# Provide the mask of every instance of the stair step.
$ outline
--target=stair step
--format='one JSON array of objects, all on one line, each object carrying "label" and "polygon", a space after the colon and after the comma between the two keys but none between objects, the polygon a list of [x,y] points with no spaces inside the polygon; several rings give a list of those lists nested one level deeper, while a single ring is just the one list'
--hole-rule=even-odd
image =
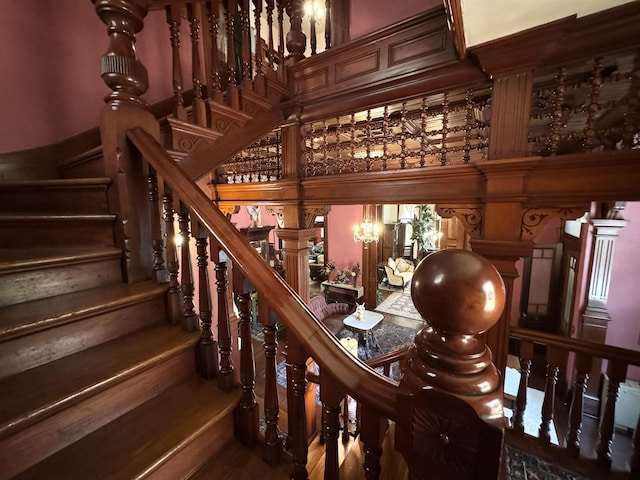
[{"label": "stair step", "polygon": [[0,214],[0,245],[4,248],[16,247],[67,246],[73,245],[78,246],[114,246],[113,225],[116,219],[115,215],[99,214],[57,214],[53,215],[23,214],[5,214]]},{"label": "stair step", "polygon": [[[111,182],[110,178],[83,178],[81,179],[59,179],[4,182],[0,183],[0,212],[20,213],[33,212],[31,213],[102,214],[109,214],[106,191]],[[78,201],[80,195],[83,201]]]},{"label": "stair step", "polygon": [[69,293],[118,283],[122,282],[121,263],[122,251],[112,247],[92,248],[44,248],[0,249],[0,307]]},{"label": "stair step", "polygon": [[[193,376],[194,349],[198,336],[159,322],[154,325],[114,340],[10,377],[0,380],[0,404],[4,406],[0,412],[0,449],[6,459],[0,478],[8,478],[109,423],[173,386]],[[193,398],[183,397],[184,406],[198,400]],[[136,436],[137,428],[133,428],[124,434]],[[105,444],[95,450],[104,453]],[[54,478],[45,473],[38,478]],[[151,435],[147,441],[155,441]],[[124,441],[118,439],[116,446]],[[212,401],[205,396],[203,401]],[[97,464],[105,466],[103,460]]]},{"label": "stair step", "polygon": [[[165,316],[164,295],[168,286],[145,282],[133,285],[119,284],[57,296],[54,303],[48,298],[0,308],[0,357],[5,359],[0,365],[0,379],[41,365],[45,363],[77,352],[145,327]],[[82,327],[76,324],[82,320]]]},{"label": "stair step", "polygon": [[232,409],[237,405],[241,394],[240,388],[228,394],[219,390],[214,383],[194,376],[187,381],[173,387],[36,465],[16,477],[21,480],[35,479],[66,480],[73,478],[128,479],[176,479],[185,478],[207,458],[231,440],[233,433]]}]

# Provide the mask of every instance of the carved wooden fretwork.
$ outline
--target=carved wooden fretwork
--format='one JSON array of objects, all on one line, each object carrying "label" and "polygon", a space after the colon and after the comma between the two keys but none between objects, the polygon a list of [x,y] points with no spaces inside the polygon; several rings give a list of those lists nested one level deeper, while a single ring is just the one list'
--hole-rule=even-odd
[{"label": "carved wooden fretwork", "polygon": [[185,152],[190,152],[194,150],[198,144],[205,143],[209,148],[223,135],[208,128],[191,124],[187,122],[172,118],[168,118],[172,133],[173,148]]},{"label": "carved wooden fretwork", "polygon": [[315,220],[316,216],[321,216],[326,214],[326,209],[323,205],[323,207],[310,207],[304,209],[304,222],[305,228],[310,229],[314,227]]},{"label": "carved wooden fretwork", "polygon": [[276,220],[279,228],[285,228],[284,213],[284,207],[282,206],[265,206],[265,208],[269,214],[270,214],[276,217]]},{"label": "carved wooden fretwork", "polygon": [[228,220],[231,220],[232,215],[240,212],[240,206],[236,205],[223,204],[223,205],[217,204],[219,205],[217,205],[220,211],[225,215]]},{"label": "carved wooden fretwork", "polygon": [[521,239],[525,239],[530,240],[536,237],[544,227],[547,221],[551,218],[558,218],[562,220],[574,220],[582,216],[588,209],[588,204],[574,206],[552,207],[528,208],[523,212],[521,226]]},{"label": "carved wooden fretwork", "polygon": [[458,206],[436,205],[436,213],[444,218],[456,217],[461,221],[467,234],[472,238],[480,238],[482,233],[482,229],[484,208],[480,205],[468,205]]}]

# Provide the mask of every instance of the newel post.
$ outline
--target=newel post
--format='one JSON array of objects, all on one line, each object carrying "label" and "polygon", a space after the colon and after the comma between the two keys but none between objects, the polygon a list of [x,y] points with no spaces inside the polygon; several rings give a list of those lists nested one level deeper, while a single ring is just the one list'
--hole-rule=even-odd
[{"label": "newel post", "polygon": [[[488,475],[482,478],[496,478],[500,465],[503,430],[505,426],[502,386],[499,373],[492,361],[492,355],[480,335],[498,321],[505,303],[505,287],[500,275],[494,266],[482,256],[465,250],[446,249],[426,257],[415,270],[411,287],[413,302],[428,325],[417,334],[407,355],[400,386],[404,392],[398,400],[398,419],[396,431],[396,445],[409,465],[411,478],[426,478],[419,474],[427,472],[435,478],[479,478],[477,472],[496,472],[495,476]],[[424,448],[438,454],[424,454]],[[459,462],[448,462],[449,458],[457,458]]]},{"label": "newel post", "polygon": [[[145,0],[92,0],[98,15],[108,28],[109,46],[100,60],[101,77],[111,91],[105,98],[106,105],[102,111],[100,125],[105,171],[105,175],[113,179],[113,186],[109,190],[109,203],[113,213],[117,215],[115,231],[116,245],[124,250],[123,267],[125,278],[130,284],[149,278],[153,267],[153,257],[149,224],[149,203],[145,198],[146,169],[135,150],[131,148],[126,136],[127,129],[141,126],[156,138],[160,138],[158,123],[147,109],[147,105],[141,96],[148,88],[147,70],[138,58],[135,47],[135,34],[142,30],[149,2]],[[151,211],[154,216],[160,213]]]}]

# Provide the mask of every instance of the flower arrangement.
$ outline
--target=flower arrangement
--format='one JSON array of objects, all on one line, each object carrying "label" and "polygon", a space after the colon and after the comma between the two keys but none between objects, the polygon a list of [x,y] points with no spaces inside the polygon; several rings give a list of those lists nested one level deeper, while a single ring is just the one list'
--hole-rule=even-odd
[{"label": "flower arrangement", "polygon": [[336,267],[335,262],[334,260],[329,260],[325,265],[324,269],[324,273],[327,277],[334,271]]},{"label": "flower arrangement", "polygon": [[355,285],[360,272],[360,266],[357,262],[353,267],[347,266],[337,272],[335,279],[338,283],[349,284],[353,283]]}]

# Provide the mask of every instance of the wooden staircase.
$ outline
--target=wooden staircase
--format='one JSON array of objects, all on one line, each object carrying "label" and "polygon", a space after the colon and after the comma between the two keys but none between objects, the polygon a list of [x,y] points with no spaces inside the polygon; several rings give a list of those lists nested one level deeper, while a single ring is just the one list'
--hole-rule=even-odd
[{"label": "wooden staircase", "polygon": [[184,332],[165,321],[165,286],[147,282],[129,285],[122,282],[121,263],[122,252],[114,247],[112,226],[114,221],[107,204],[108,178],[28,180],[0,184],[0,220],[2,224],[0,259],[0,479],[141,478],[184,478],[233,438],[232,410],[238,402],[239,391],[224,393],[212,382],[202,380],[195,374],[194,355],[197,334]]}]

